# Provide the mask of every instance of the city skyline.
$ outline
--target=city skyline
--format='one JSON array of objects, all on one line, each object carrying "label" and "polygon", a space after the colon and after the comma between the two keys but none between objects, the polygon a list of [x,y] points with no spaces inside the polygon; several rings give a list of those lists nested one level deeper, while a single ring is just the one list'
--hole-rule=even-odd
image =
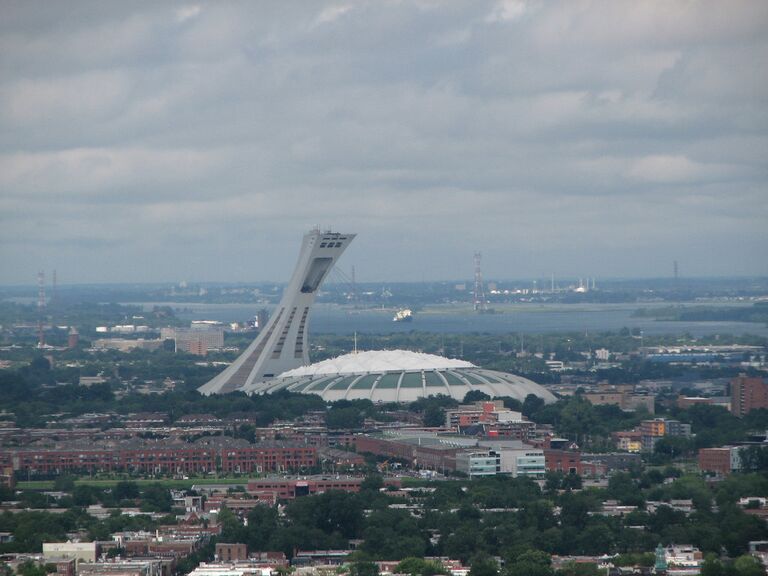
[{"label": "city skyline", "polygon": [[354,264],[359,281],[430,281],[472,278],[472,253],[482,251],[485,278],[671,277],[677,260],[681,277],[768,276],[767,85],[763,82],[768,64],[768,5],[755,1],[721,3],[613,2],[342,3],[173,3],[4,2],[0,40],[0,284],[33,285],[38,270],[57,270],[61,283],[287,281],[301,235],[314,226],[362,232],[345,256],[344,269]]}]

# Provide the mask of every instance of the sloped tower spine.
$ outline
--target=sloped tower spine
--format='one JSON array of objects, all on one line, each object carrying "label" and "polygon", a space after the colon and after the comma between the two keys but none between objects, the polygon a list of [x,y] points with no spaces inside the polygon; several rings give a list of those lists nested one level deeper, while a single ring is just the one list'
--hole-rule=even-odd
[{"label": "sloped tower spine", "polygon": [[309,363],[308,335],[310,310],[319,287],[338,259],[356,235],[315,230],[305,234],[295,270],[279,304],[267,323],[247,349],[226,369],[197,390],[203,394],[223,394],[273,378],[281,373]]}]

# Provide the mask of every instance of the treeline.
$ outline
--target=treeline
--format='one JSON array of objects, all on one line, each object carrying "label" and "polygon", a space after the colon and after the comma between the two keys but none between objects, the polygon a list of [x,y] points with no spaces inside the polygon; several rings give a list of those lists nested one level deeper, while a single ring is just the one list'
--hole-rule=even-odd
[{"label": "treeline", "polygon": [[[57,513],[38,510],[13,513],[6,511],[0,514],[0,531],[12,533],[15,539],[11,542],[0,544],[0,553],[40,552],[43,542],[56,542],[67,541],[69,533],[81,530],[85,531],[87,540],[110,540],[112,533],[127,530],[155,530],[159,524],[148,515],[127,516],[117,510],[106,519],[99,520],[88,514],[81,508],[71,508],[65,512]],[[168,517],[168,521],[175,521],[175,517]]]},{"label": "treeline", "polygon": [[[75,485],[73,477],[62,476],[56,479],[54,489],[63,493],[59,499],[36,491],[26,490],[18,493],[6,488],[0,488],[0,502],[13,501],[28,510],[14,513],[7,511],[0,514],[0,532],[8,532],[14,535],[14,542],[0,544],[0,553],[11,552],[39,552],[42,542],[66,540],[68,531],[84,530],[90,540],[109,540],[113,532],[125,530],[153,530],[161,523],[175,523],[176,519],[172,514],[173,502],[168,488],[156,483],[140,486],[131,481],[122,481],[110,488],[87,485]],[[113,510],[109,517],[101,521],[84,512],[88,506],[99,504]],[[154,520],[148,515],[127,516],[122,514],[119,508],[138,507],[143,512],[169,514],[159,522]],[[45,511],[49,508],[59,509],[56,513]]]},{"label": "treeline", "polygon": [[634,312],[633,317],[648,317],[662,320],[702,322],[707,321],[728,321],[749,322],[768,323],[768,303],[758,302],[749,307],[733,307],[727,306],[723,307],[711,306],[670,306],[655,308],[641,308]]},{"label": "treeline", "polygon": [[266,425],[277,419],[291,419],[302,415],[311,410],[325,410],[325,404],[319,396],[284,393],[277,393],[269,396],[247,395],[243,393],[203,396],[194,390],[169,392],[155,395],[127,394],[117,402],[113,391],[108,383],[86,386],[71,384],[53,386],[49,363],[43,358],[32,362],[29,366],[16,371],[0,371],[0,395],[3,399],[3,409],[14,414],[20,427],[43,426],[51,413],[65,413],[73,415],[95,412],[114,412],[121,414],[140,412],[163,412],[169,414],[172,422],[189,413],[210,413],[221,417],[240,412],[250,412],[258,424]]},{"label": "treeline", "polygon": [[[370,479],[360,494],[328,493],[299,499],[287,504],[283,518],[273,509],[260,507],[250,512],[245,526],[231,513],[222,514],[224,541],[246,542],[253,551],[281,550],[290,556],[297,549],[323,549],[344,547],[349,539],[363,539],[355,558],[359,560],[400,560],[407,557],[446,556],[470,562],[479,555],[499,556],[512,566],[532,551],[547,555],[598,555],[604,553],[638,554],[651,552],[660,543],[691,543],[706,552],[720,553],[723,547],[733,557],[746,553],[749,541],[768,538],[768,528],[762,520],[747,514],[733,502],[740,494],[768,494],[765,478],[746,476],[713,492],[698,478],[684,477],[663,485],[664,477],[639,476],[635,478],[625,475],[613,480],[607,490],[548,492],[529,479],[492,478],[467,482],[450,481],[431,484],[436,490],[416,497],[424,504],[424,515],[415,518],[408,511],[389,507],[395,501],[376,489],[376,479]],[[692,497],[697,506],[690,516],[663,505],[654,512],[644,511],[645,498],[652,496],[663,499]],[[600,515],[602,500],[613,497],[624,503],[631,502],[640,507],[624,518]]]},{"label": "treeline", "polygon": [[[182,323],[175,315],[172,308],[168,306],[156,306],[151,310],[144,310],[143,306],[120,304],[114,302],[89,302],[75,301],[59,296],[56,300],[50,300],[43,312],[46,324],[52,321],[58,326],[76,326],[82,334],[94,334],[96,326],[123,324],[145,325],[156,328],[168,325],[181,325]],[[25,304],[7,301],[0,301],[0,324],[7,327],[17,324],[35,325],[40,319],[41,312],[36,303]]]},{"label": "treeline", "polygon": [[[73,384],[52,386],[58,379],[46,359],[39,358],[17,371],[0,371],[0,394],[4,400],[4,409],[15,413],[18,424],[23,427],[44,425],[48,414],[62,412],[74,415],[92,412],[114,412],[121,414],[136,412],[166,412],[172,422],[190,413],[209,413],[222,418],[238,413],[249,413],[256,425],[267,425],[278,419],[292,419],[313,411],[327,410],[326,421],[330,429],[358,429],[366,418],[381,421],[391,420],[388,411],[403,408],[422,415],[427,426],[438,426],[444,423],[444,409],[456,406],[459,402],[444,396],[424,398],[404,407],[396,404],[374,404],[367,400],[339,401],[327,406],[319,396],[280,392],[266,396],[238,394],[202,396],[196,390],[176,391],[156,395],[128,394],[116,402],[112,387],[107,383],[87,387]],[[520,411],[535,423],[553,425],[557,433],[575,441],[585,448],[600,451],[611,450],[610,432],[632,429],[651,415],[644,411],[626,412],[614,405],[596,406],[577,394],[546,406],[539,397],[530,395],[522,402],[512,398],[502,399],[508,408]],[[744,440],[750,431],[768,429],[768,410],[756,410],[742,418],[737,418],[722,407],[697,404],[686,411],[673,406],[658,413],[691,424],[695,438],[665,438],[657,446],[660,455],[655,463],[663,463],[677,456],[694,454],[699,448],[723,445]],[[464,402],[488,398],[480,392],[470,392]]]},{"label": "treeline", "polygon": [[[281,550],[291,557],[297,550],[346,548],[350,539],[362,540],[354,555],[354,561],[401,560],[409,557],[444,556],[461,559],[475,567],[493,568],[487,561],[492,555],[505,559],[505,576],[524,574],[551,574],[550,555],[578,555],[621,554],[624,560],[646,561],[657,544],[689,543],[712,555],[724,551],[733,559],[747,552],[748,541],[768,539],[768,528],[762,520],[746,513],[736,503],[744,496],[768,496],[768,478],[759,474],[733,475],[712,488],[696,476],[677,477],[680,471],[669,469],[613,475],[606,489],[579,489],[579,478],[550,474],[543,490],[531,478],[491,478],[468,481],[423,482],[424,490],[411,492],[411,497],[423,507],[420,515],[390,505],[403,500],[389,496],[380,477],[367,477],[358,494],[332,492],[299,498],[286,504],[281,515],[275,507],[256,507],[247,515],[247,524],[225,509],[218,515],[223,527],[221,541],[246,543],[251,551]],[[60,487],[72,489],[68,511],[57,514],[41,511],[0,514],[0,531],[13,533],[16,541],[0,546],[0,552],[36,551],[44,541],[61,541],[69,531],[86,530],[89,539],[107,539],[112,532],[128,529],[152,530],[158,525],[147,516],[125,517],[116,509],[107,519],[99,521],[84,512],[85,507],[96,502],[115,506],[140,505],[142,510],[166,512],[172,509],[167,489],[155,484],[140,488],[127,480],[108,490],[84,486],[65,486],[67,479],[60,480]],[[647,509],[647,502],[691,498],[695,509],[689,515],[662,504],[653,513]],[[615,499],[621,504],[637,506],[637,510],[622,517],[601,515],[604,500]],[[409,570],[431,569],[416,563],[409,563]],[[721,564],[723,570],[735,568],[732,564]],[[170,515],[160,523],[173,522]]]},{"label": "treeline", "polygon": [[702,405],[695,405],[685,411],[673,406],[669,411],[670,417],[676,418],[683,422],[690,423],[695,437],[690,441],[694,449],[719,446],[744,440],[750,432],[768,430],[768,410],[764,409],[754,410],[740,418],[735,416],[722,406]]}]

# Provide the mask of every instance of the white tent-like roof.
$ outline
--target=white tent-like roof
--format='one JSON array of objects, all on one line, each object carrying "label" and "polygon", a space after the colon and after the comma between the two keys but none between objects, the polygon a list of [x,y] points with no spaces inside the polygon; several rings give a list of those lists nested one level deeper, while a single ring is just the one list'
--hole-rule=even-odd
[{"label": "white tent-like roof", "polygon": [[347,354],[282,373],[278,378],[335,374],[346,375],[379,372],[403,371],[437,370],[455,368],[470,368],[475,367],[471,362],[456,359],[452,359],[430,354],[401,350],[384,350],[380,351],[365,351]]},{"label": "white tent-like roof", "polygon": [[538,384],[526,378],[509,373],[483,369],[463,360],[451,359],[435,355],[401,350],[384,350],[353,353],[287,371],[271,379],[240,388],[247,393],[273,393],[281,390],[318,395],[327,401],[362,399],[369,399],[375,402],[411,402],[423,397],[438,395],[447,395],[461,401],[469,391],[480,391],[492,397],[511,397],[522,401],[531,393],[550,403],[556,400],[554,395]]}]

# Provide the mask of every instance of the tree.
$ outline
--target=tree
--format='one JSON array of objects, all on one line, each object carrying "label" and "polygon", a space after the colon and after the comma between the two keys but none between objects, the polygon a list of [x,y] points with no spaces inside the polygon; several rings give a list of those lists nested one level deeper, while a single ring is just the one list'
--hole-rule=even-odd
[{"label": "tree", "polygon": [[554,572],[551,565],[551,558],[547,553],[537,550],[527,550],[506,565],[504,576],[553,576]]},{"label": "tree", "polygon": [[346,538],[353,538],[358,537],[363,525],[363,507],[362,503],[357,495],[336,491],[331,491],[326,493],[298,499],[291,502],[286,509],[286,514],[291,521],[293,526],[309,529],[318,529],[327,534],[339,533]]},{"label": "tree", "polygon": [[743,472],[763,472],[768,471],[768,448],[760,446],[750,446],[739,450],[739,456],[741,463]]},{"label": "tree", "polygon": [[34,562],[30,560],[27,560],[19,565],[17,568],[17,574],[20,576],[47,576],[48,572],[47,565],[41,565]]},{"label": "tree", "polygon": [[378,576],[379,572],[378,567],[374,562],[366,561],[358,561],[350,565],[349,572],[350,576]]},{"label": "tree", "polygon": [[463,399],[462,404],[470,404],[477,401],[481,401],[490,400],[491,398],[489,395],[479,390],[472,390],[467,392]]},{"label": "tree", "polygon": [[580,490],[582,487],[582,479],[580,475],[573,473],[569,473],[563,477],[561,484],[562,489],[569,490]]},{"label": "tree", "polygon": [[565,434],[576,439],[576,443],[581,443],[586,435],[594,434],[598,427],[599,422],[596,416],[594,407],[590,402],[580,397],[573,397],[568,400],[561,412],[559,429]]},{"label": "tree", "polygon": [[410,556],[419,557],[424,556],[427,548],[427,540],[425,536],[420,530],[414,518],[406,511],[384,508],[375,510],[366,519],[363,537],[365,541],[361,547],[362,551],[375,558],[398,560]]},{"label": "tree", "polygon": [[360,486],[360,492],[374,492],[378,493],[380,489],[384,487],[384,482],[382,476],[378,474],[372,474],[365,477]]},{"label": "tree", "polygon": [[716,554],[710,553],[705,556],[705,558],[701,568],[700,576],[724,576],[725,571],[723,566]]},{"label": "tree", "polygon": [[544,488],[545,492],[549,494],[553,494],[557,492],[561,488],[564,476],[563,472],[555,471],[547,471],[545,475],[545,484]]},{"label": "tree", "polygon": [[689,455],[693,447],[692,441],[687,438],[679,436],[666,436],[658,439],[654,446],[654,454],[656,462],[660,464],[674,459],[681,456]]},{"label": "tree", "polygon": [[601,573],[598,568],[597,564],[593,563],[575,562],[572,561],[567,563],[557,572],[558,576],[600,576]]},{"label": "tree", "polygon": [[54,490],[68,492],[73,490],[75,486],[75,481],[76,477],[69,475],[61,475],[54,480]]},{"label": "tree", "polygon": [[244,534],[244,541],[250,550],[260,551],[269,549],[269,544],[273,534],[277,532],[278,528],[278,516],[277,509],[273,507],[257,506],[248,513],[247,520],[248,520],[247,527],[242,526],[237,519],[240,531]]},{"label": "tree", "polygon": [[642,494],[635,482],[629,474],[624,472],[620,472],[612,475],[609,480],[607,493],[610,498],[617,500],[623,505],[642,505],[644,502]]},{"label": "tree", "polygon": [[765,568],[758,559],[750,555],[743,555],[735,560],[733,566],[738,576],[765,576]]},{"label": "tree", "polygon": [[91,486],[83,485],[77,485],[72,492],[74,504],[81,507],[88,507],[96,502],[95,490]]},{"label": "tree", "polygon": [[158,483],[150,485],[144,488],[142,495],[142,499],[141,510],[149,512],[171,512],[173,501],[169,490]]},{"label": "tree", "polygon": [[347,408],[343,408],[331,407],[326,414],[326,423],[329,429],[356,429],[362,426],[364,419],[363,414],[356,408],[351,407]]},{"label": "tree", "polygon": [[533,418],[531,417],[546,405],[543,399],[533,394],[528,394],[525,399],[522,405],[522,411],[523,415],[529,418]]},{"label": "tree", "polygon": [[119,481],[113,491],[115,499],[119,501],[129,499],[135,499],[139,497],[140,493],[138,485],[134,482],[130,481]]},{"label": "tree", "polygon": [[395,570],[396,573],[409,574],[412,576],[435,576],[439,574],[448,574],[447,570],[441,564],[437,562],[414,557],[409,557],[402,560],[397,566]]},{"label": "tree", "polygon": [[431,405],[427,407],[424,413],[424,425],[430,427],[438,427],[443,426],[445,422],[445,418],[443,410],[439,407],[435,405]]},{"label": "tree", "polygon": [[470,569],[469,576],[498,576],[498,565],[495,559],[484,553],[478,553],[470,560]]}]

